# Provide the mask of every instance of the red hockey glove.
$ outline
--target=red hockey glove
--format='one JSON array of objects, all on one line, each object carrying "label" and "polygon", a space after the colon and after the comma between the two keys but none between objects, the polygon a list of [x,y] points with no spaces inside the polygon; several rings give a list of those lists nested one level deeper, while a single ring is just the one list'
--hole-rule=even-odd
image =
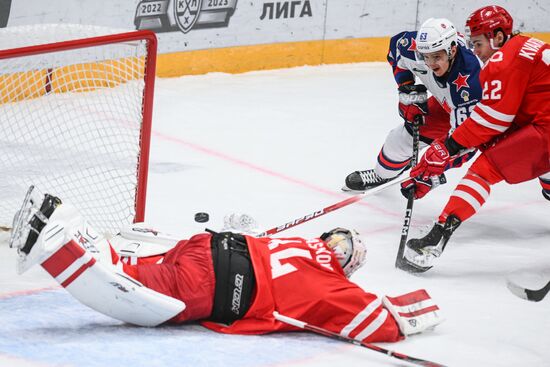
[{"label": "red hockey glove", "polygon": [[422,85],[405,85],[399,87],[399,103],[398,107],[400,116],[405,119],[406,122],[412,123],[417,119],[423,123],[423,119],[419,118],[429,113],[428,112],[427,100],[428,99],[426,86]]},{"label": "red hockey glove", "polygon": [[449,152],[442,140],[435,140],[429,147],[422,157],[417,165],[413,167],[410,173],[410,177],[418,177],[426,181],[429,177],[441,175],[445,170],[445,168],[449,162],[450,158]]},{"label": "red hockey glove", "polygon": [[404,197],[408,199],[413,187],[414,189],[414,198],[419,199],[423,197],[430,191],[441,185],[446,183],[446,178],[444,174],[443,175],[430,177],[428,180],[424,180],[417,178],[411,178],[401,183],[401,192]]}]

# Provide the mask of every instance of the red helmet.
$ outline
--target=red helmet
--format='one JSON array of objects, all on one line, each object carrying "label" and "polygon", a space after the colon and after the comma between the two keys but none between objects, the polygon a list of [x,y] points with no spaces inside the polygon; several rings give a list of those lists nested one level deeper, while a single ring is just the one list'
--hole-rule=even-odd
[{"label": "red helmet", "polygon": [[470,37],[484,34],[490,41],[495,36],[494,31],[500,29],[506,36],[510,36],[512,34],[513,20],[510,14],[502,7],[495,5],[489,5],[481,8],[473,12],[468,18],[466,22],[466,35]]}]

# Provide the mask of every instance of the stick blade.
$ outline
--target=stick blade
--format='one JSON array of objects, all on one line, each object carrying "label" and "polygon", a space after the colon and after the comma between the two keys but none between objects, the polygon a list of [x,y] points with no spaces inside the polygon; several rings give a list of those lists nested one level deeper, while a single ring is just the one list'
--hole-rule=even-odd
[{"label": "stick blade", "polygon": [[528,289],[520,286],[513,282],[514,281],[507,280],[507,286],[512,293],[519,297],[529,301],[536,302],[543,300],[550,290],[550,281],[543,287],[539,289]]},{"label": "stick blade", "polygon": [[527,297],[526,289],[516,284],[512,281],[509,279],[507,279],[506,284],[509,290],[515,295],[520,298],[527,300],[529,300],[528,295]]}]

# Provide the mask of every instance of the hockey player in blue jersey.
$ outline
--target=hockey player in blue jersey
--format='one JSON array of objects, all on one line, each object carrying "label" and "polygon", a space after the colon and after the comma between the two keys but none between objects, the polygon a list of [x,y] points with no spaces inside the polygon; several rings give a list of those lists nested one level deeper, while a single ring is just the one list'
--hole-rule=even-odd
[{"label": "hockey player in blue jersey", "polygon": [[[445,136],[463,122],[469,115],[476,103],[481,100],[482,91],[479,83],[480,61],[466,46],[465,42],[454,26],[449,20],[431,18],[424,22],[418,32],[403,32],[391,37],[387,59],[392,67],[399,94],[399,113],[405,121],[403,125],[397,127],[390,131],[380,152],[374,169],[354,172],[348,175],[345,181],[344,191],[363,191],[392,180],[408,167],[413,151],[412,122],[421,116],[419,150],[428,145],[434,140]],[[431,181],[410,183],[416,184],[415,197],[421,197],[438,183],[435,178]],[[459,166],[470,156],[465,156],[452,164]],[[432,94],[428,99],[426,89]]]}]

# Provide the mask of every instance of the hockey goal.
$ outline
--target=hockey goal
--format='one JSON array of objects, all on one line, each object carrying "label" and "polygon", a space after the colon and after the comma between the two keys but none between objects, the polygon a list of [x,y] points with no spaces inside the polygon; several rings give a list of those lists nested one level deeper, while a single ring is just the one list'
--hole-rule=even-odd
[{"label": "hockey goal", "polygon": [[101,27],[74,25],[39,25],[0,29],[0,227],[9,227],[29,185],[33,184],[43,192],[51,193],[76,206],[99,231],[115,233],[123,224],[143,220],[145,204],[157,42],[154,33],[146,31],[118,32]]}]

